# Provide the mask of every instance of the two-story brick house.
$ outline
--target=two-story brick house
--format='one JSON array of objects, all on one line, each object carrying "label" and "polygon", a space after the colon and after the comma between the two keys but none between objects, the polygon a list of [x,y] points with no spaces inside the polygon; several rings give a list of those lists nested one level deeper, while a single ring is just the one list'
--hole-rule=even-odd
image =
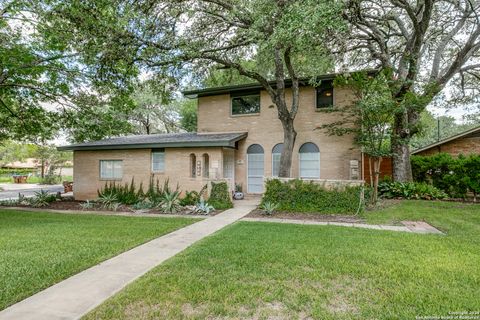
[{"label": "two-story brick house", "polygon": [[[106,181],[130,182],[132,178],[146,186],[152,177],[161,181],[168,178],[173,185],[178,184],[182,190],[198,190],[209,181],[226,179],[232,188],[238,183],[246,193],[263,193],[263,178],[278,175],[280,155],[282,148],[283,132],[276,108],[266,91],[256,84],[186,91],[185,96],[198,99],[198,129],[196,133],[159,134],[128,136],[65,146],[58,149],[74,151],[74,194],[77,199],[94,199]],[[295,121],[297,135],[290,177],[307,179],[357,180],[363,178],[362,154],[359,148],[354,145],[352,136],[330,136],[318,128],[323,124],[331,123],[340,115],[324,110],[350,104],[353,98],[352,92],[346,88],[332,86],[334,75],[324,75],[320,87],[311,87],[306,80],[300,88],[299,108]]]}]

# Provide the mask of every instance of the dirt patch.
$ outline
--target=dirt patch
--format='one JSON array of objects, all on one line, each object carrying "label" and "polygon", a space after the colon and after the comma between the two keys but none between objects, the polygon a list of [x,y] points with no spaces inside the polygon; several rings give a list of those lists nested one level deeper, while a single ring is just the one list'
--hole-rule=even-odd
[{"label": "dirt patch", "polygon": [[330,297],[326,303],[325,307],[330,313],[335,314],[341,313],[342,314],[358,314],[359,310],[354,300],[355,295],[360,291],[364,290],[366,285],[365,281],[354,279],[350,277],[346,276],[342,276],[335,279],[331,279],[329,291],[331,292]]},{"label": "dirt patch", "polygon": [[334,222],[357,223],[361,223],[366,222],[360,216],[342,215],[328,215],[320,213],[304,213],[286,212],[280,211],[275,213],[271,215],[266,215],[261,209],[256,209],[249,213],[246,217],[255,218],[267,218],[288,219],[312,221],[327,222]]}]

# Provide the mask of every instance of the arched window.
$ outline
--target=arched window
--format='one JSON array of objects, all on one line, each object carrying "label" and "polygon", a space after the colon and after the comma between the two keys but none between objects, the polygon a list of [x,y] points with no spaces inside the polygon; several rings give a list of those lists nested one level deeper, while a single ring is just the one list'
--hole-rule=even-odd
[{"label": "arched window", "polygon": [[281,154],[283,150],[283,143],[279,143],[275,145],[272,150],[272,175],[273,177],[277,177],[279,176],[280,160]]},{"label": "arched window", "polygon": [[203,157],[203,177],[208,178],[209,176],[209,155],[205,153],[202,157]]},{"label": "arched window", "polygon": [[263,147],[257,144],[253,144],[247,148],[247,181],[248,189],[247,187],[249,193],[262,193],[263,191],[264,162],[264,151]]},{"label": "arched window", "polygon": [[320,157],[319,148],[313,143],[308,142],[302,145],[299,150],[300,178],[307,179],[320,179]]},{"label": "arched window", "polygon": [[192,178],[196,177],[196,155],[192,153],[191,155],[190,153],[190,168],[191,176]]}]

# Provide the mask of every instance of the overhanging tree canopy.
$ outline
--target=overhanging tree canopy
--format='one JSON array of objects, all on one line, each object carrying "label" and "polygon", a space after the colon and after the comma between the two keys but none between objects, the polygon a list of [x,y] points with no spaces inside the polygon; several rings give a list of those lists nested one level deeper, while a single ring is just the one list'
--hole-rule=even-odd
[{"label": "overhanging tree canopy", "polygon": [[462,93],[469,92],[473,96],[478,95],[478,85],[476,81],[480,79],[480,30],[479,1],[467,0],[452,1],[444,0],[348,0],[343,15],[349,22],[351,30],[350,35],[338,48],[339,58],[353,65],[381,67],[392,71],[391,91],[399,106],[398,111],[395,115],[392,143],[392,150],[394,154],[394,179],[403,181],[412,180],[409,153],[409,142],[412,136],[417,133],[420,114],[426,107],[445,87],[450,81],[458,87]]}]

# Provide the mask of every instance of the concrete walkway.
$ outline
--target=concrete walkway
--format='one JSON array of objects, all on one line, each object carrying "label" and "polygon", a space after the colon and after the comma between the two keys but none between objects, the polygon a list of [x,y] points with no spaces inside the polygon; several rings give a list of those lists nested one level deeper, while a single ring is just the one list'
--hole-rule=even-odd
[{"label": "concrete walkway", "polygon": [[41,320],[78,319],[129,284],[153,268],[182,251],[199,240],[211,234],[240,219],[257,207],[258,201],[238,201],[233,209],[227,210],[219,214],[175,231],[132,249],[69,278],[30,297],[0,312],[0,320],[8,319],[23,320],[32,319]]},{"label": "concrete walkway", "polygon": [[369,229],[382,230],[416,233],[420,233],[424,234],[428,233],[437,234],[443,234],[441,231],[428,224],[424,222],[402,221],[403,226],[380,225],[357,223],[330,222],[294,219],[265,218],[264,218],[243,218],[242,221],[260,222],[281,223],[293,224],[314,225],[328,225],[348,227],[352,227]]}]

